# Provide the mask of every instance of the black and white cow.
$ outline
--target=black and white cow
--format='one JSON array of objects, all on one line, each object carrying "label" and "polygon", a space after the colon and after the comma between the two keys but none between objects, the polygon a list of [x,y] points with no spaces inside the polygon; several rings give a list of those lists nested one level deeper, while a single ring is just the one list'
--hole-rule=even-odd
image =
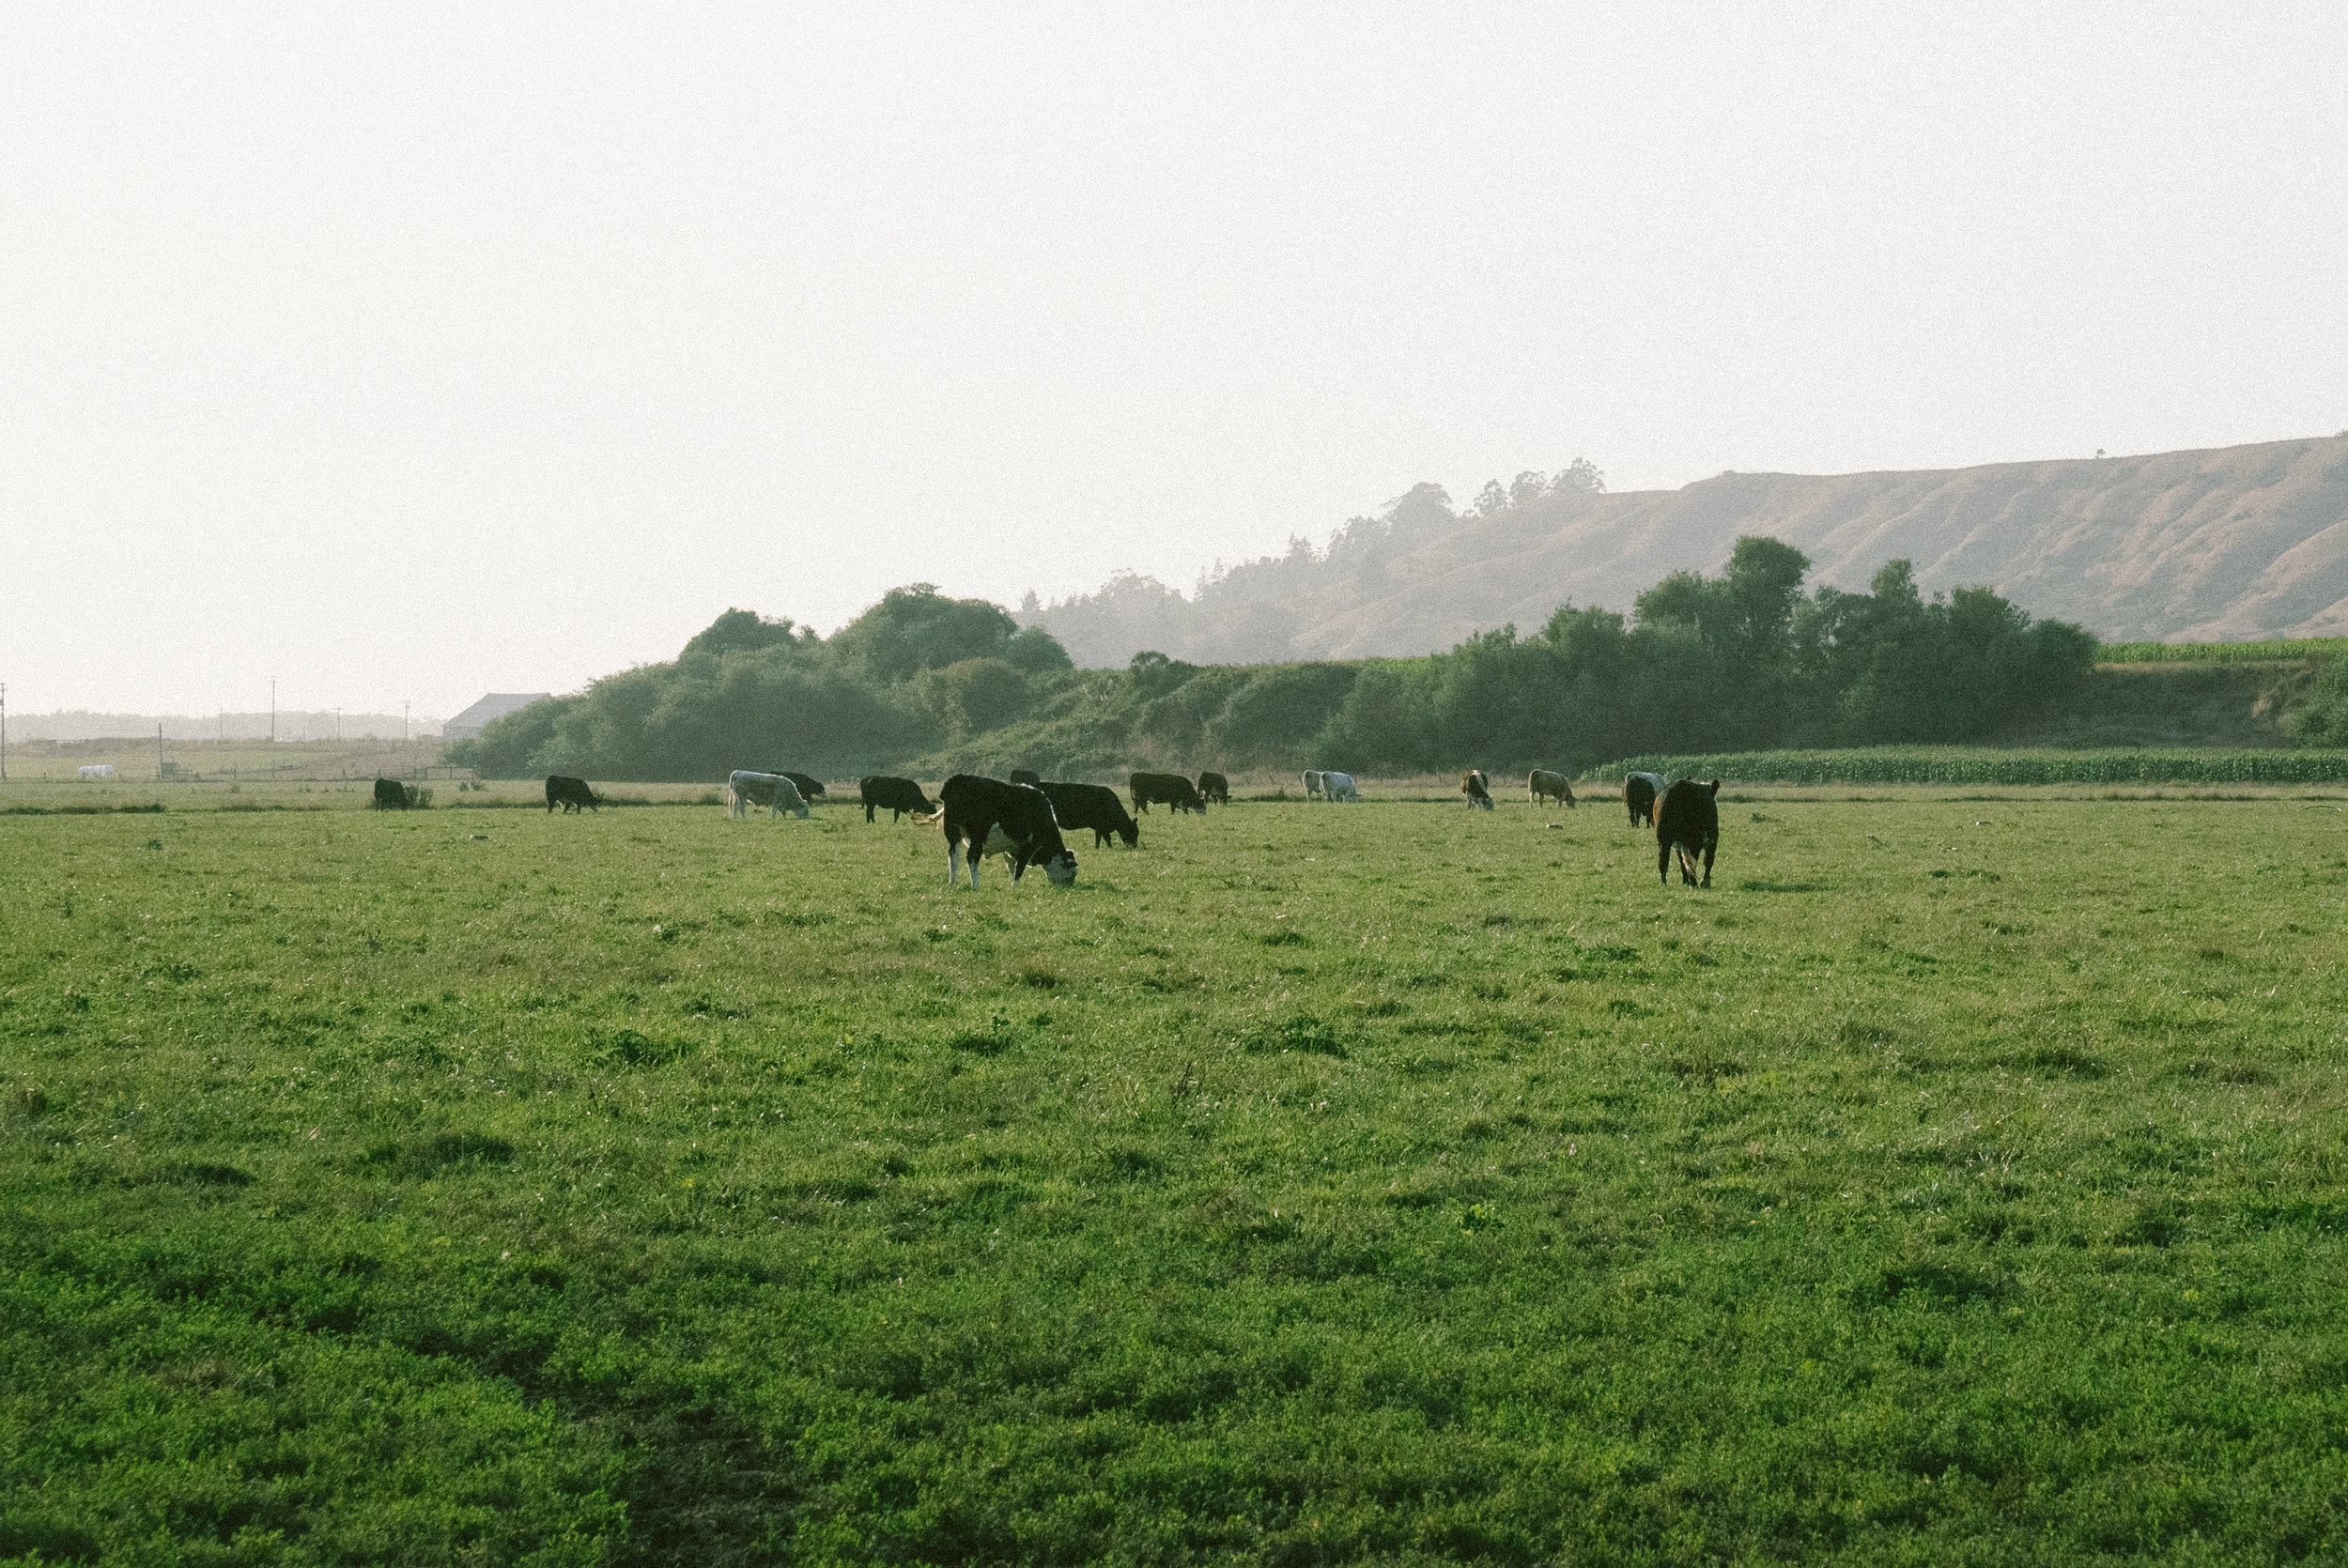
[{"label": "black and white cow", "polygon": [[977,776],[956,775],[941,786],[939,812],[949,848],[949,885],[959,878],[965,843],[971,886],[977,889],[979,861],[989,850],[990,834],[999,829],[1012,861],[1012,882],[1017,885],[1028,865],[1041,863],[1054,886],[1071,886],[1076,879],[1077,858],[1064,843],[1048,797],[1037,787],[1012,784]]},{"label": "black and white cow", "polygon": [[583,778],[565,776],[548,776],[545,782],[545,793],[548,809],[551,814],[559,805],[565,814],[580,809],[598,810],[600,799]]},{"label": "black and white cow", "polygon": [[1014,785],[1041,786],[1042,781],[1039,774],[1032,770],[1025,769],[1013,769],[1009,776],[1009,782]]},{"label": "black and white cow", "polygon": [[1092,784],[1046,781],[1039,786],[1050,801],[1056,820],[1064,832],[1089,829],[1096,833],[1096,849],[1107,844],[1112,834],[1121,838],[1128,847],[1137,847],[1139,828],[1113,788]]},{"label": "black and white cow", "polygon": [[1722,783],[1718,780],[1700,783],[1684,779],[1670,784],[1654,805],[1654,818],[1659,845],[1659,878],[1667,888],[1672,853],[1676,849],[1683,883],[1697,885],[1693,868],[1694,854],[1701,853],[1703,866],[1702,886],[1708,887],[1720,834],[1717,796]]},{"label": "black and white cow", "polygon": [[737,770],[730,774],[733,815],[742,818],[751,805],[768,805],[774,817],[787,808],[803,820],[810,816],[808,805],[794,782],[783,775]]},{"label": "black and white cow", "polygon": [[1494,808],[1487,776],[1479,770],[1470,769],[1462,774],[1460,790],[1470,808],[1481,808],[1489,811]]},{"label": "black and white cow", "polygon": [[803,801],[811,804],[825,797],[827,792],[824,784],[811,776],[796,771],[781,770],[779,776],[790,780],[798,791]]},{"label": "black and white cow", "polygon": [[914,780],[888,776],[873,776],[860,780],[859,790],[868,822],[874,821],[876,808],[892,809],[892,822],[908,813],[928,818],[937,809]]}]

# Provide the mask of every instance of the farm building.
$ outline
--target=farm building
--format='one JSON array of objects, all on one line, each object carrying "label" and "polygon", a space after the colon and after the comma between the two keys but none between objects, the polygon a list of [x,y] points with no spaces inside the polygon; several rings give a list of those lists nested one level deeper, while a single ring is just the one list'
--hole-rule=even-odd
[{"label": "farm building", "polygon": [[529,693],[525,694],[493,693],[487,695],[444,723],[441,732],[443,738],[451,741],[477,736],[493,721],[549,697],[549,693]]}]

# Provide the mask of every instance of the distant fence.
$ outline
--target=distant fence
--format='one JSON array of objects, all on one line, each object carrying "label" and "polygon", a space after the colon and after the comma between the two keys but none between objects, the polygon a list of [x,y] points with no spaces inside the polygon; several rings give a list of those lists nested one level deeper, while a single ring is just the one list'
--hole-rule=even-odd
[{"label": "distant fence", "polygon": [[2348,782],[2348,751],[2221,749],[1997,750],[1918,747],[1631,757],[1590,770],[1583,777],[1602,784],[1634,771],[1658,773],[1668,778],[1698,777],[1747,783],[2007,785],[2059,784],[2149,785],[2176,783],[2257,785],[2328,784]]}]

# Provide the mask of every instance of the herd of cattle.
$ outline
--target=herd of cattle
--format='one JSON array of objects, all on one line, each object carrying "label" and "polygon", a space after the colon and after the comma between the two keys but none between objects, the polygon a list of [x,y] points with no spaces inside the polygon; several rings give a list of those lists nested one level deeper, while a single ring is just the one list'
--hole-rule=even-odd
[{"label": "herd of cattle", "polygon": [[[881,809],[943,825],[949,848],[949,882],[960,880],[966,847],[968,877],[975,889],[981,856],[1006,855],[1015,885],[1030,865],[1041,865],[1055,886],[1074,884],[1078,863],[1062,832],[1092,830],[1097,850],[1115,838],[1137,848],[1140,831],[1135,817],[1156,803],[1187,813],[1230,803],[1228,779],[1219,772],[1202,772],[1195,782],[1182,775],[1136,772],[1129,779],[1130,812],[1113,789],[1104,785],[1043,780],[1030,770],[1013,770],[1008,782],[965,774],[949,778],[933,803],[914,779],[874,775],[859,781],[860,799],[869,823]],[[1621,793],[1632,826],[1651,825],[1657,834],[1659,877],[1666,886],[1675,852],[1686,884],[1708,886],[1719,838],[1718,781],[1668,780],[1651,772],[1629,774]],[[739,819],[756,806],[807,819],[812,802],[826,796],[825,784],[805,773],[736,770],[728,776],[733,814]],[[583,778],[549,775],[544,785],[548,811],[597,810],[603,800]],[[1347,773],[1314,769],[1301,776],[1307,801],[1360,803],[1357,782]],[[1536,768],[1526,778],[1530,802],[1578,805],[1565,774]],[[1460,790],[1470,809],[1493,809],[1489,776],[1472,768],[1461,775]],[[404,809],[416,795],[394,780],[376,781],[376,807]]]}]

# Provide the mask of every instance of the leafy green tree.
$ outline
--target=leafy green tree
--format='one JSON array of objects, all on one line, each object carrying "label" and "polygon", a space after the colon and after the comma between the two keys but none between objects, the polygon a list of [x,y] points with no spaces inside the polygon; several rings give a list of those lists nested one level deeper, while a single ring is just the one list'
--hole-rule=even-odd
[{"label": "leafy green tree", "polygon": [[998,728],[1023,716],[1032,704],[1028,678],[1008,660],[994,658],[968,659],[926,673],[921,680],[924,700],[959,738]]},{"label": "leafy green tree", "polygon": [[[683,653],[717,655],[736,652],[754,652],[772,647],[798,648],[801,637],[791,619],[767,620],[748,609],[729,608],[686,644]],[[817,640],[811,630],[804,634],[805,645],[813,646]]]},{"label": "leafy green tree", "polygon": [[934,584],[920,583],[888,591],[880,602],[834,636],[827,644],[836,658],[859,665],[874,678],[888,684],[907,680],[922,672],[973,658],[1004,657],[1021,629],[1008,612],[987,600],[945,598]]}]

